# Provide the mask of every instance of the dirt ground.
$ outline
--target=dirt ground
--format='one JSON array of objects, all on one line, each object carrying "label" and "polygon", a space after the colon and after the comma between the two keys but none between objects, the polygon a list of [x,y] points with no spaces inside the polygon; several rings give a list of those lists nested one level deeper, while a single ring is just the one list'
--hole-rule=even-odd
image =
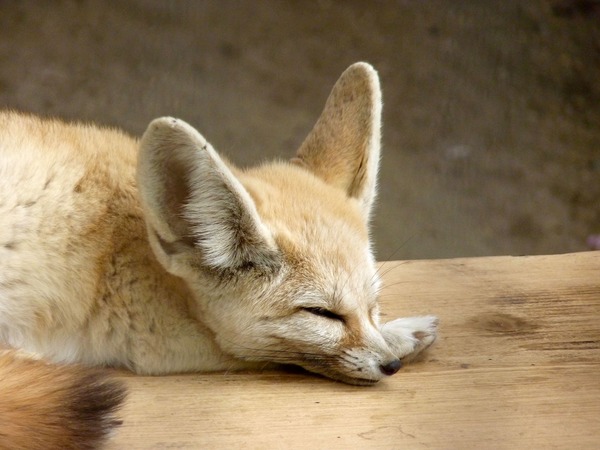
[{"label": "dirt ground", "polygon": [[175,115],[195,125],[218,149],[243,166],[275,156],[290,157],[314,123],[335,80],[348,65],[359,60],[371,62],[380,73],[384,100],[383,154],[379,204],[373,227],[379,259],[429,258],[505,254],[538,254],[586,250],[586,236],[600,232],[600,3],[592,0],[399,1],[325,0],[236,1],[226,0],[171,2],[158,0],[86,1],[57,1],[49,2],[0,0],[0,107],[120,127],[139,136],[153,117]]}]

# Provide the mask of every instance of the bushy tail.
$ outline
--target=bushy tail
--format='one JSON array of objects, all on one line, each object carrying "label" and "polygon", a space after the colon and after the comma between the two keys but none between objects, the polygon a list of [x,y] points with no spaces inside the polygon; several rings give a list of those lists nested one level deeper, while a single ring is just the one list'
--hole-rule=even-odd
[{"label": "bushy tail", "polygon": [[0,351],[0,449],[26,449],[30,450],[45,449],[95,449],[103,444],[113,429],[121,423],[114,415],[126,397],[126,391],[123,384],[110,378],[103,371],[79,366],[62,366],[49,364],[39,360],[29,359],[14,351]]}]

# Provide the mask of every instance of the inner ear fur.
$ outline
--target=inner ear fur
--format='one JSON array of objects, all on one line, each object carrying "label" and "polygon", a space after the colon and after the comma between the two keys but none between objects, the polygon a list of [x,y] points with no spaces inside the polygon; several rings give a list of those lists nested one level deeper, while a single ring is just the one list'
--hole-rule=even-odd
[{"label": "inner ear fur", "polygon": [[301,146],[292,162],[303,166],[329,184],[345,191],[348,196],[359,200],[365,216],[369,217],[376,194],[376,187],[380,153],[381,95],[379,80],[376,72],[368,63],[356,63],[349,67],[341,76],[333,87],[322,113],[312,130]]},{"label": "inner ear fur", "polygon": [[237,269],[252,266],[265,266],[272,267],[278,263],[278,251],[270,232],[262,222],[249,194],[208,142],[192,127],[181,120],[170,118],[161,118],[153,121],[142,137],[138,165],[138,186],[151,239],[155,238],[162,254],[162,260],[170,264],[171,259],[186,255],[200,258],[203,264],[215,269]]}]

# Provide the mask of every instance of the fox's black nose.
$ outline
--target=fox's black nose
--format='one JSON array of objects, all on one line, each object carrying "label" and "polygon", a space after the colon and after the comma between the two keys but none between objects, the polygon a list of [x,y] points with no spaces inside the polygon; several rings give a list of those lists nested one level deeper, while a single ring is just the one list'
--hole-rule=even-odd
[{"label": "fox's black nose", "polygon": [[397,359],[385,364],[381,364],[379,367],[381,372],[386,375],[390,376],[396,373],[402,366],[402,362],[398,359]]}]

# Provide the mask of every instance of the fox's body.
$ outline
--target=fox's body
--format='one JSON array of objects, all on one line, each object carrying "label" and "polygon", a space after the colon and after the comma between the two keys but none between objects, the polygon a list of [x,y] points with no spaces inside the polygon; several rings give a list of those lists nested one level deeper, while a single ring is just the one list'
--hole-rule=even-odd
[{"label": "fox's body", "polygon": [[291,363],[348,383],[370,384],[398,371],[402,359],[410,358],[434,341],[436,320],[432,317],[401,319],[380,326],[377,306],[378,276],[369,243],[368,221],[375,194],[379,155],[380,95],[376,72],[361,62],[348,69],[337,83],[318,122],[292,162],[276,162],[243,171],[223,161],[201,135],[181,120],[166,118],[153,121],[140,142],[114,130],[49,121],[11,113],[0,114],[0,344],[38,353],[50,361],[126,367],[138,373],[149,374],[237,369],[265,363]]},{"label": "fox's body", "polygon": [[75,126],[5,113],[0,118],[2,133],[0,160],[0,339],[10,346],[37,353],[55,361],[121,366],[145,373],[199,370],[197,352],[210,364],[218,365],[222,358],[210,348],[203,352],[197,349],[210,341],[209,332],[191,316],[189,305],[190,295],[182,280],[167,273],[156,260],[149,245],[135,180],[138,142],[122,133],[85,126]]}]

